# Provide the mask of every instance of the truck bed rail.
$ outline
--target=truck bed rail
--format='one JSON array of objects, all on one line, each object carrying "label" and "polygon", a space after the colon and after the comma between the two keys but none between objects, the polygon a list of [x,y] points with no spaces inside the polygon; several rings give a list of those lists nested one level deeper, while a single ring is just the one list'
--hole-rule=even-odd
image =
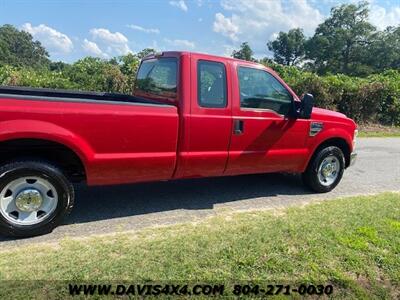
[{"label": "truck bed rail", "polygon": [[59,98],[82,100],[92,100],[107,101],[122,102],[133,103],[154,104],[165,105],[167,104],[154,100],[145,99],[126,94],[115,93],[99,92],[82,91],[70,90],[59,89],[37,88],[14,86],[0,86],[0,97],[9,96],[18,96],[18,98],[25,96],[28,98],[31,97],[56,98],[61,99]]}]

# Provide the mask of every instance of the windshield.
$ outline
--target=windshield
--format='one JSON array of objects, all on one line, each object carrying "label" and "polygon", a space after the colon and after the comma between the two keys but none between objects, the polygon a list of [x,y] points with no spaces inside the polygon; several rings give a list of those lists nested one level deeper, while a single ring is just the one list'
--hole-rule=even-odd
[{"label": "windshield", "polygon": [[150,97],[154,96],[158,98],[162,97],[176,99],[177,95],[177,58],[160,58],[147,60],[142,62],[137,75],[135,86],[135,95],[140,96]]}]

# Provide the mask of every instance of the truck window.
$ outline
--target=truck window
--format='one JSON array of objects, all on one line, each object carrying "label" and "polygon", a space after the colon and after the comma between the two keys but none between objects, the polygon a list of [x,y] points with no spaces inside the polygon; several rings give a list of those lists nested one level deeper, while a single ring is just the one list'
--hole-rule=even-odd
[{"label": "truck window", "polygon": [[201,107],[214,108],[221,108],[226,107],[227,101],[227,94],[226,73],[224,64],[217,62],[215,62],[200,60],[197,65],[198,73],[198,102]]},{"label": "truck window", "polygon": [[145,60],[142,62],[137,75],[135,86],[135,94],[145,96],[152,96],[152,95],[175,99],[177,96],[177,58],[159,58],[157,59],[153,59]]},{"label": "truck window", "polygon": [[292,104],[292,96],[282,84],[273,76],[269,73],[263,70],[246,67],[238,67],[238,75],[240,90],[240,95],[241,107],[245,108],[266,109],[272,110],[278,113],[278,114],[287,115],[291,108]]}]

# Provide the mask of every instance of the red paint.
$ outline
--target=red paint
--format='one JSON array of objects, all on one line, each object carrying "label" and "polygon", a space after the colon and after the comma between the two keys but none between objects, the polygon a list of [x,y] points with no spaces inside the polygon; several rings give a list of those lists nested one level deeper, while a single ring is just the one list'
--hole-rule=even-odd
[{"label": "red paint", "polygon": [[[298,102],[299,98],[272,70],[257,64],[233,59],[186,52],[166,52],[163,56],[179,58],[178,83],[178,99],[173,106],[129,105],[117,103],[97,103],[21,100],[10,97],[0,99],[0,142],[14,139],[33,138],[58,142],[70,148],[80,157],[85,165],[88,185],[95,185],[127,183],[184,178],[285,171],[300,172],[304,171],[314,151],[322,142],[332,138],[342,138],[353,151],[352,142],[356,125],[352,120],[337,112],[314,108],[311,121],[281,116],[271,111],[241,108],[237,74],[237,66],[245,66],[259,68],[271,73],[284,85]],[[228,102],[226,108],[201,108],[197,100],[197,60],[217,61],[224,64],[226,69]],[[309,128],[312,121],[324,122],[324,129],[314,137],[309,137]],[[242,135],[233,135],[233,120],[243,120],[245,129]],[[171,98],[164,101],[171,104]]]}]

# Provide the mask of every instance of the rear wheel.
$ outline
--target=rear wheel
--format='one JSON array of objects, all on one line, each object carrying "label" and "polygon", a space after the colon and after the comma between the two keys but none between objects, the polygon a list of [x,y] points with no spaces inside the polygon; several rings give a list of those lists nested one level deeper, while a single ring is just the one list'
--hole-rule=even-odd
[{"label": "rear wheel", "polygon": [[313,157],[310,162],[306,171],[302,175],[303,182],[314,191],[322,193],[328,192],[335,188],[342,178],[345,166],[345,160],[344,155],[340,148],[334,146],[329,146],[318,151]]},{"label": "rear wheel", "polygon": [[65,215],[72,209],[74,201],[74,190],[72,185],[59,168],[49,163],[30,160],[23,160],[6,164],[0,168],[0,232],[8,236],[21,237],[26,237],[39,235],[51,232],[62,220]]}]

